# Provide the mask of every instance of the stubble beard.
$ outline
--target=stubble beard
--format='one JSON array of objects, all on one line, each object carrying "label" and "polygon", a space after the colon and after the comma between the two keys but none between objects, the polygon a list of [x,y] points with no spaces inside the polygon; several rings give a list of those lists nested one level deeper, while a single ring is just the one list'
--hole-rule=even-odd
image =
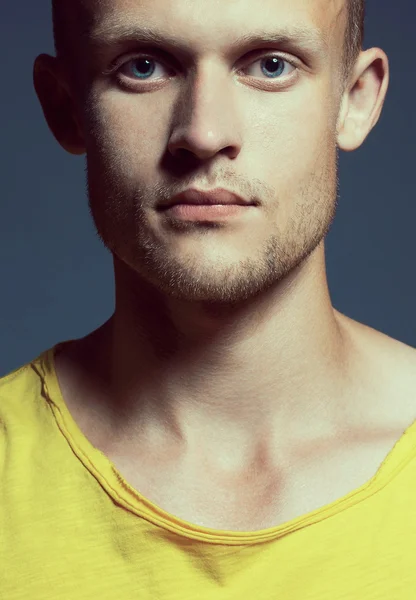
[{"label": "stubble beard", "polygon": [[[181,300],[222,305],[237,305],[263,293],[282,282],[311,256],[326,237],[336,216],[339,193],[338,164],[338,150],[334,144],[330,150],[327,146],[316,161],[316,166],[296,192],[296,205],[285,231],[271,234],[255,253],[232,262],[226,258],[204,263],[171,253],[168,246],[159,242],[151,228],[143,206],[150,206],[149,197],[144,202],[144,193],[139,191],[133,196],[123,188],[123,179],[116,169],[105,168],[87,156],[87,191],[90,213],[94,222],[97,235],[102,244],[137,277],[138,283],[143,280],[164,294]],[[291,202],[286,197],[282,202]]]}]

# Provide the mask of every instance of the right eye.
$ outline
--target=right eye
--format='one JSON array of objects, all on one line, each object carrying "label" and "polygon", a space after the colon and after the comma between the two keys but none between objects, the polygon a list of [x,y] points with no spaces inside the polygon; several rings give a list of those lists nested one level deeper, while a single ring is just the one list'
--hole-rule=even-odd
[{"label": "right eye", "polygon": [[[157,70],[154,64],[160,65],[164,64],[147,55],[137,55],[124,62],[118,72],[123,71],[129,71],[129,73],[122,73],[129,77],[131,76],[138,81],[147,81]],[[127,65],[131,65],[130,68],[126,69]],[[159,77],[155,79],[159,79]]]}]

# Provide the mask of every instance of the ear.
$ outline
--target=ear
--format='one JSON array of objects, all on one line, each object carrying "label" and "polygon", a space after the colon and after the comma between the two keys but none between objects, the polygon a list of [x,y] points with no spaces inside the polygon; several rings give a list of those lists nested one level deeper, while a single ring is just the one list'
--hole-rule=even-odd
[{"label": "ear", "polygon": [[343,96],[337,126],[337,141],[339,148],[345,151],[352,151],[361,146],[379,119],[384,103],[389,83],[389,63],[386,55],[380,48],[373,48],[361,53],[355,65],[348,85]]},{"label": "ear", "polygon": [[76,114],[76,106],[63,68],[58,59],[42,53],[35,60],[33,72],[33,79],[35,90],[43,110],[44,116],[51,131],[58,142],[67,152],[76,155],[84,154],[86,150],[81,126]]}]

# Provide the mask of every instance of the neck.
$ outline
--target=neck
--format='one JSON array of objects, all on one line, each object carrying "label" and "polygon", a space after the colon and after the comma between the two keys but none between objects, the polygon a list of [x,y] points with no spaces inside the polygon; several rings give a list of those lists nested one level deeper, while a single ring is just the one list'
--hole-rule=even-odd
[{"label": "neck", "polygon": [[149,286],[140,284],[140,293],[134,293],[133,286],[121,285],[122,273],[116,273],[116,311],[111,319],[84,341],[84,356],[94,357],[94,366],[88,366],[90,383],[108,391],[109,413],[120,431],[138,432],[142,435],[154,435],[196,447],[204,440],[237,446],[262,440],[267,432],[279,431],[281,435],[289,435],[293,428],[321,428],[330,422],[335,424],[342,410],[341,399],[346,396],[347,356],[344,317],[332,308],[325,277],[324,259],[305,264],[276,290],[243,306],[230,308],[187,304],[164,297]]}]

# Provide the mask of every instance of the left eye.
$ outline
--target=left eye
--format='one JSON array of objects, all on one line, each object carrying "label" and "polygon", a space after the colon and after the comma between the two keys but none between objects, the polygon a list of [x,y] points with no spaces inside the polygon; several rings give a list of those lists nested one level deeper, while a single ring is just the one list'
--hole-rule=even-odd
[{"label": "left eye", "polygon": [[[263,74],[266,74],[266,70],[270,72],[273,78],[279,77],[282,75],[288,75],[296,69],[295,65],[289,61],[279,56],[271,55],[269,56],[265,56],[255,61],[253,64],[260,63]],[[286,65],[292,68],[293,70],[285,73],[285,65]]]},{"label": "left eye", "polygon": [[[256,60],[247,68],[250,69],[259,62],[260,70],[266,77],[273,79],[279,78],[283,75],[286,76],[291,74],[297,68],[294,64],[280,56],[268,55]],[[162,65],[163,69],[163,63],[148,56],[137,56],[125,62],[119,70],[120,71],[128,65],[132,65],[127,69],[130,73],[126,76],[132,75],[143,81],[148,80],[157,70],[156,65]],[[256,75],[250,74],[248,75],[256,77]],[[289,72],[286,71],[289,66]]]}]

